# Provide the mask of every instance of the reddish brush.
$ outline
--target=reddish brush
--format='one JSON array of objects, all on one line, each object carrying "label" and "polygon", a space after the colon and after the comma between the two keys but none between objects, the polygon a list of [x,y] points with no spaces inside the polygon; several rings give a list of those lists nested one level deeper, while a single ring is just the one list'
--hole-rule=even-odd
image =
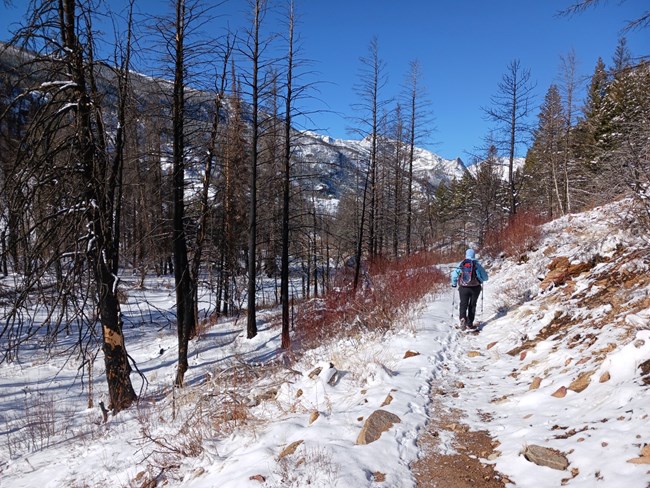
[{"label": "reddish brush", "polygon": [[522,254],[534,247],[539,240],[541,235],[541,230],[540,226],[545,222],[544,218],[538,214],[530,212],[520,212],[511,217],[503,228],[488,232],[485,238],[484,250],[491,255],[495,255],[505,254],[510,256]]},{"label": "reddish brush", "polygon": [[446,281],[446,276],[435,266],[439,261],[436,255],[429,253],[421,253],[398,260],[375,260],[369,267],[364,277],[364,285],[355,292],[348,283],[339,286],[320,299],[314,299],[304,304],[298,316],[296,331],[296,338],[300,340],[304,347],[311,347],[326,339],[344,336],[352,336],[368,330],[386,330],[392,327],[399,316],[404,314],[409,308],[433,290],[437,285]]}]

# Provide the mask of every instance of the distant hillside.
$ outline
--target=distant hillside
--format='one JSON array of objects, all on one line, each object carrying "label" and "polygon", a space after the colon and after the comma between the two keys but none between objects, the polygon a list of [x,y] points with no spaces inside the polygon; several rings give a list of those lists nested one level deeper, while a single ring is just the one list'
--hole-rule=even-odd
[{"label": "distant hillside", "polygon": [[[321,209],[336,208],[336,202],[345,191],[358,191],[358,179],[366,167],[369,157],[369,140],[339,140],[310,131],[294,131],[294,161],[299,164],[300,183],[307,191],[316,191],[316,197],[323,202],[330,201],[333,205],[321,205]],[[415,193],[432,189],[441,183],[461,178],[467,170],[460,158],[448,160],[423,148],[416,148],[415,153],[414,171]],[[34,58],[34,54],[0,43],[0,70],[17,84],[19,79],[26,77],[45,82],[51,81],[54,76],[44,62],[25,63]],[[153,109],[158,116],[168,109],[171,117],[171,93],[172,87],[171,82],[132,72],[131,81],[142,115]],[[189,90],[186,105],[188,120],[187,126],[208,133],[212,117],[214,101],[212,93],[198,90]],[[117,103],[116,73],[108,65],[100,65],[97,74],[98,85],[105,94],[104,102],[109,113]],[[244,106],[244,121],[250,126],[249,108]],[[226,104],[224,118],[228,118],[228,104]],[[114,118],[108,117],[108,123],[115,122]],[[113,132],[114,126],[107,129]],[[30,73],[23,73],[28,68]],[[166,140],[163,134],[162,143]]]},{"label": "distant hillside", "polygon": [[[334,139],[328,136],[309,131],[305,131],[300,133],[296,139],[295,160],[305,163],[310,169],[309,173],[313,175],[312,188],[318,189],[322,199],[335,199],[340,197],[342,191],[354,188],[357,173],[363,170],[369,158],[370,148],[370,141],[366,139],[362,140],[350,140]],[[434,153],[422,148],[415,148],[414,179],[416,186],[416,192],[425,188],[436,187],[441,183],[461,178],[467,170],[461,159],[447,160]]]}]

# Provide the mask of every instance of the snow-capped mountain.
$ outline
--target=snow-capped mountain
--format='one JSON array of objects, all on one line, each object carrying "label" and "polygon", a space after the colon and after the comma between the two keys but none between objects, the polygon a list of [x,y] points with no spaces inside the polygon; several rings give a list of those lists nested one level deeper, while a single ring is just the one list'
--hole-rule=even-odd
[{"label": "snow-capped mountain", "polygon": [[[314,189],[320,188],[322,197],[326,195],[332,198],[336,198],[340,196],[342,190],[352,187],[366,166],[370,156],[370,142],[367,138],[360,140],[335,139],[329,136],[309,131],[305,131],[298,134],[294,142],[295,146],[294,159],[307,168],[306,172],[311,175]],[[432,152],[422,148],[415,148],[413,173],[416,185],[436,187],[441,183],[461,178],[467,169],[460,158],[447,160]]]},{"label": "snow-capped mountain", "polygon": [[[501,157],[497,159],[495,166],[495,170],[504,181],[507,181],[509,177],[509,159],[506,157]],[[525,157],[515,157],[513,161],[513,171],[523,170],[525,162]],[[476,176],[479,168],[486,161],[480,161],[480,162],[467,168],[470,173],[474,176]]]}]

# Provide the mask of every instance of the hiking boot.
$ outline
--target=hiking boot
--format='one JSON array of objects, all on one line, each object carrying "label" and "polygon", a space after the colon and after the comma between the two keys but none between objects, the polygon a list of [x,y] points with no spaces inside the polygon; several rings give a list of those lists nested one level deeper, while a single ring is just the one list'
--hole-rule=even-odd
[{"label": "hiking boot", "polygon": [[460,321],[460,327],[461,329],[465,329],[466,327],[466,320],[465,318],[461,318]]}]

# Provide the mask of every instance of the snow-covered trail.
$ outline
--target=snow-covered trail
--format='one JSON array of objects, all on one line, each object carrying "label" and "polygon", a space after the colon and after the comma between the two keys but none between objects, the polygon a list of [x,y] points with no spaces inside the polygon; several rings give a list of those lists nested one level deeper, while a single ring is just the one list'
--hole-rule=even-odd
[{"label": "snow-covered trail", "polygon": [[[418,456],[417,437],[427,422],[430,386],[449,375],[449,364],[454,362],[458,339],[463,337],[451,324],[451,295],[446,293],[435,298],[430,298],[417,316],[404,318],[403,329],[383,335],[360,337],[309,351],[293,368],[303,373],[291,383],[282,385],[273,406],[263,405],[264,416],[278,419],[253,438],[240,437],[236,442],[239,448],[231,450],[226,461],[212,464],[204,475],[186,485],[194,487],[259,487],[260,483],[250,477],[263,476],[267,487],[302,486],[376,487],[375,477],[384,474],[386,486],[410,488],[414,483],[409,466]],[[379,408],[399,416],[400,422],[381,435],[380,439],[368,445],[358,445],[356,441],[365,419]],[[288,458],[278,459],[280,453],[285,447],[298,442],[301,446]],[[328,383],[333,373],[330,361],[341,376],[333,385]],[[308,374],[317,367],[323,368],[315,381]],[[318,412],[318,419],[310,424],[312,412]],[[218,452],[221,444],[232,443],[233,438],[216,446]],[[406,357],[409,351],[418,355]],[[287,416],[288,410],[296,413]]]}]

